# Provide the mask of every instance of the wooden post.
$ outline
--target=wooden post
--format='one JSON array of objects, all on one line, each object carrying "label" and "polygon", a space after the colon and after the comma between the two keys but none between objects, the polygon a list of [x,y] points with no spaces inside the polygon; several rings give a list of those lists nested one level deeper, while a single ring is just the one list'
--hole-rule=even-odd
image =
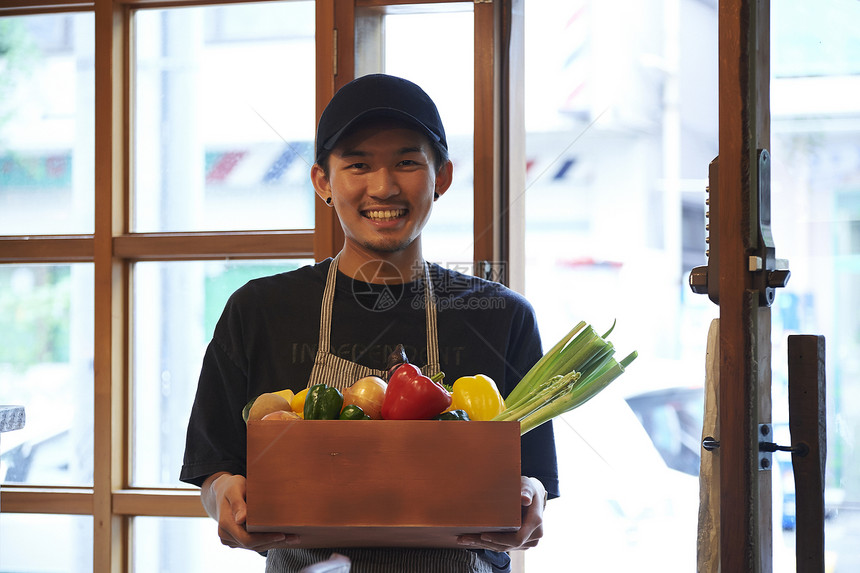
[{"label": "wooden post", "polygon": [[801,450],[792,452],[792,463],[795,482],[796,502],[796,572],[801,573],[815,573],[824,571],[824,480],[826,453],[825,341],[823,336],[805,335],[788,336],[789,422],[792,446]]},{"label": "wooden post", "polygon": [[758,424],[770,422],[770,307],[761,304],[749,260],[758,249],[758,150],[769,148],[769,4],[767,0],[727,0],[719,2],[719,187],[710,193],[719,193],[720,214],[716,223],[719,245],[718,251],[720,322],[720,555],[722,571],[771,573],[772,566],[770,494],[771,472],[758,470]]}]

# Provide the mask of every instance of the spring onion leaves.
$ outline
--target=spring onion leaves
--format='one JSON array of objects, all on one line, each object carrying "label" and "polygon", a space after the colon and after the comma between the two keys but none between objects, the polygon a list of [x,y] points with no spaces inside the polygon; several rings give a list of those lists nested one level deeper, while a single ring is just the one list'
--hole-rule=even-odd
[{"label": "spring onion leaves", "polygon": [[537,362],[521,380],[505,400],[506,409],[493,419],[500,421],[521,421],[521,435],[560,415],[582,405],[600,392],[624,372],[626,368],[638,355],[635,351],[620,361],[614,358],[615,348],[606,338],[614,330],[615,324],[601,337],[592,327],[584,322],[580,322]]}]

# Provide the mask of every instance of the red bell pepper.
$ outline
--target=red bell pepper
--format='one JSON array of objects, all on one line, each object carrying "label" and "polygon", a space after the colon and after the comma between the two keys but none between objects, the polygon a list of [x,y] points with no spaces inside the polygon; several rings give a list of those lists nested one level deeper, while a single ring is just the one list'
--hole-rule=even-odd
[{"label": "red bell pepper", "polygon": [[396,368],[390,376],[381,411],[382,418],[392,420],[411,420],[430,419],[447,409],[451,403],[451,394],[440,384],[434,380],[422,374],[418,367],[409,363],[403,363]]}]

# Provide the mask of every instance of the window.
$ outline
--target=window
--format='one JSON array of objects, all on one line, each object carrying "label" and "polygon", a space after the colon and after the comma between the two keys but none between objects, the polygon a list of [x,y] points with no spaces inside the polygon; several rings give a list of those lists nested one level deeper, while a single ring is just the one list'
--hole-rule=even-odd
[{"label": "window", "polygon": [[92,14],[69,13],[0,18],[0,52],[3,64],[3,73],[0,79],[0,215],[0,235],[92,233],[94,217],[93,185],[94,141],[94,54]]},{"label": "window", "polygon": [[[605,2],[526,3],[526,103],[528,180],[524,194],[526,204],[525,295],[535,304],[546,343],[553,343],[579,318],[608,326],[617,318],[613,339],[619,349],[637,348],[640,356],[612,389],[555,425],[561,454],[563,497],[548,506],[545,538],[536,550],[525,553],[526,570],[554,570],[562,560],[567,568],[587,570],[636,570],[642,562],[659,563],[662,571],[689,571],[695,568],[697,488],[707,327],[719,310],[705,297],[691,293],[685,276],[693,266],[705,264],[704,211],[709,162],[717,156],[717,2]],[[845,310],[856,308],[858,287],[856,230],[858,217],[858,121],[857,84],[860,12],[855,2],[835,1],[813,7],[804,1],[771,4],[771,133],[773,234],[778,256],[788,258],[792,272],[787,288],[778,290],[772,310],[773,419],[779,443],[791,443],[787,428],[787,336],[800,333],[825,334],[827,358],[828,452],[825,494],[827,567],[852,567],[854,550],[843,538],[855,526],[852,510],[860,495],[854,439],[858,415],[852,383],[858,372],[857,313]],[[794,488],[790,456],[778,454],[773,479],[773,571],[794,571]],[[613,15],[620,9],[630,16],[621,21]]]},{"label": "window", "polygon": [[314,2],[304,1],[223,6],[141,10],[134,12],[134,180],[132,230],[136,232],[282,229],[313,228],[315,196],[308,175],[313,160],[314,120]]},{"label": "window", "polygon": [[[185,427],[205,345],[229,293],[249,279],[306,264],[314,257],[314,195],[308,181],[315,116],[315,2],[289,1],[194,7],[177,6],[149,9],[133,1],[101,4],[79,13],[17,14],[52,10],[31,6],[0,11],[0,69],[0,235],[3,241],[0,269],[0,305],[3,348],[0,353],[0,402],[26,405],[27,425],[2,439],[0,475],[3,485],[2,570],[46,569],[111,570],[111,563],[127,563],[141,572],[179,562],[190,539],[209,538],[185,570],[263,566],[258,554],[239,555],[220,545],[212,520],[203,517],[197,491],[178,483]],[[57,552],[38,556],[35,531],[57,531]],[[99,9],[119,25],[98,29]],[[127,50],[95,50],[99,43],[118,46],[132,37]],[[129,543],[116,543],[112,536],[120,532]],[[47,505],[58,515],[42,513]]]},{"label": "window", "polygon": [[[852,234],[860,219],[860,182],[857,167],[860,163],[860,104],[848,95],[860,88],[860,5],[842,0],[825,2],[814,11],[804,3],[792,0],[772,5],[772,67],[771,72],[772,220],[775,246],[789,262],[792,275],[787,287],[776,294],[773,315],[773,374],[774,430],[779,443],[789,443],[787,389],[787,337],[792,334],[819,334],[825,337],[826,356],[827,450],[825,481],[825,548],[828,567],[849,568],[857,565],[856,550],[843,532],[852,530],[855,512],[850,511],[860,499],[860,477],[856,441],[860,411],[854,389],[860,371],[857,306],[860,289],[860,247]],[[773,476],[785,492],[779,501],[783,545],[793,551],[795,539],[794,486],[790,456],[777,455],[781,477]]]},{"label": "window", "polygon": [[185,433],[195,393],[203,355],[218,319],[230,294],[250,279],[295,269],[313,260],[295,260],[284,261],[262,260],[231,261],[152,261],[137,263],[134,268],[132,313],[135,318],[133,332],[133,467],[131,484],[136,487],[189,487],[178,480],[185,446]]},{"label": "window", "polygon": [[[525,556],[526,571],[555,570],[562,562],[571,570],[634,570],[644,562],[660,563],[661,571],[695,571],[698,497],[698,456],[702,417],[705,346],[709,321],[718,316],[718,308],[707,299],[690,293],[685,274],[695,265],[705,264],[704,206],[708,164],[717,154],[717,8],[701,2],[581,2],[525,3],[525,103],[527,176],[522,198],[525,204],[525,293],[536,309],[545,347],[552,345],[581,319],[603,332],[617,322],[611,338],[621,356],[635,349],[640,354],[624,375],[598,397],[555,422],[562,497],[548,504],[544,540]],[[619,20],[619,9],[629,16]]]},{"label": "window", "polygon": [[[133,67],[135,94],[133,217],[132,228],[138,232],[230,231],[313,228],[315,195],[309,179],[314,137],[314,3],[308,1],[144,10],[134,12],[135,39]],[[133,328],[133,460],[131,484],[137,487],[186,487],[177,480],[185,444],[184,437],[203,353],[229,294],[249,279],[294,268],[310,260],[255,261],[146,261],[133,264],[131,280]]]},{"label": "window", "polygon": [[[473,257],[473,149],[474,109],[472,105],[474,90],[474,61],[460,55],[471,53],[474,40],[474,16],[471,4],[448,4],[443,7],[431,4],[393,9],[367,8],[356,12],[356,76],[382,72],[407,78],[422,86],[436,103],[445,126],[451,160],[454,164],[454,180],[444,199],[435,203],[433,216],[423,234],[423,250],[427,258],[442,265],[460,269],[471,268]],[[439,30],[445,30],[446,42],[437,42]],[[434,46],[432,50],[415,50],[416,45]],[[440,73],[440,62],[446,62],[444,73]]]},{"label": "window", "polygon": [[93,267],[88,263],[58,265],[38,264],[0,265],[0,378],[3,382],[0,399],[4,404],[26,404],[27,423],[24,428],[3,438],[0,459],[0,475],[6,483],[40,485],[91,486],[93,478]]},{"label": "window", "polygon": [[[4,549],[0,557],[0,568],[4,571],[67,571],[71,573],[87,573],[93,571],[93,529],[91,516],[43,514],[12,514],[4,511],[0,526]],[[43,539],[46,531],[51,531],[52,547],[51,551],[43,551],[44,544],[38,540]]]},{"label": "window", "polygon": [[[434,213],[423,235],[423,249],[426,259],[459,270],[472,268],[475,242],[473,235],[474,203],[474,106],[474,59],[461,55],[471,53],[474,42],[475,17],[472,3],[448,3],[362,8],[356,10],[355,77],[373,73],[387,73],[410,79],[426,90],[436,103],[445,126],[450,156],[454,166],[454,180],[444,199],[434,204]],[[445,30],[446,42],[438,42],[439,30]],[[416,45],[434,46],[432,50],[415,50]],[[444,73],[440,73],[441,62],[445,62]]]},{"label": "window", "polygon": [[135,549],[132,570],[137,572],[162,571],[169,567],[173,570],[208,572],[213,571],[261,571],[265,569],[265,560],[253,551],[231,550],[222,546],[217,534],[217,524],[210,518],[166,517],[134,517],[133,522],[134,538],[132,542]]}]

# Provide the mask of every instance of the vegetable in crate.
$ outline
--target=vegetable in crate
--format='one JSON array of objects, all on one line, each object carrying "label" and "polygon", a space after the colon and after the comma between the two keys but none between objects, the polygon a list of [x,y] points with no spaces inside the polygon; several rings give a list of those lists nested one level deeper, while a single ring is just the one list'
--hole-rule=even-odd
[{"label": "vegetable in crate", "polygon": [[283,397],[288,401],[291,402],[295,396],[294,392],[290,389],[285,389],[274,393],[276,394]]},{"label": "vegetable in crate", "polygon": [[403,364],[408,363],[408,359],[403,344],[398,344],[392,352],[388,356],[386,364],[387,378],[390,379],[394,371],[398,367]]},{"label": "vegetable in crate", "polygon": [[435,420],[463,421],[468,421],[470,420],[469,416],[465,410],[459,409],[451,409],[444,412],[434,417]]},{"label": "vegetable in crate", "polygon": [[264,421],[294,421],[301,420],[300,416],[296,413],[291,411],[279,410],[280,411],[273,412],[266,415],[260,420]]},{"label": "vegetable in crate", "polygon": [[441,373],[432,379],[422,374],[420,369],[416,366],[407,362],[399,365],[391,372],[381,412],[383,419],[413,420],[430,419],[447,409],[451,403],[451,394],[434,379],[445,376]]},{"label": "vegetable in crate", "polygon": [[339,416],[339,420],[369,420],[372,418],[364,412],[359,406],[352,404],[344,407]]},{"label": "vegetable in crate", "polygon": [[344,407],[353,404],[359,406],[371,419],[382,419],[381,410],[387,388],[387,383],[379,377],[373,376],[367,376],[357,381],[343,391]]},{"label": "vegetable in crate", "polygon": [[291,411],[290,402],[280,394],[276,393],[263,393],[248,403],[243,410],[243,418],[246,422],[250,420],[259,420],[268,414],[278,411]]},{"label": "vegetable in crate", "polygon": [[343,405],[343,397],[341,393],[337,388],[329,386],[325,384],[316,384],[309,388],[304,404],[304,420],[333,420],[338,419]]},{"label": "vegetable in crate", "polygon": [[294,395],[291,401],[291,409],[301,417],[305,416],[304,415],[304,405],[307,394],[310,388],[305,388],[298,393]]},{"label": "vegetable in crate", "polygon": [[494,381],[486,375],[478,374],[473,376],[459,377],[452,386],[452,398],[451,409],[462,409],[467,413],[470,420],[484,421],[491,420],[505,409],[505,404]]},{"label": "vegetable in crate", "polygon": [[521,435],[552,419],[582,405],[600,392],[625,371],[626,367],[638,356],[635,351],[619,362],[613,358],[615,350],[611,342],[606,339],[614,328],[614,324],[603,336],[599,336],[590,325],[580,322],[531,368],[504,401],[507,409],[492,419],[499,421],[520,421]]}]

